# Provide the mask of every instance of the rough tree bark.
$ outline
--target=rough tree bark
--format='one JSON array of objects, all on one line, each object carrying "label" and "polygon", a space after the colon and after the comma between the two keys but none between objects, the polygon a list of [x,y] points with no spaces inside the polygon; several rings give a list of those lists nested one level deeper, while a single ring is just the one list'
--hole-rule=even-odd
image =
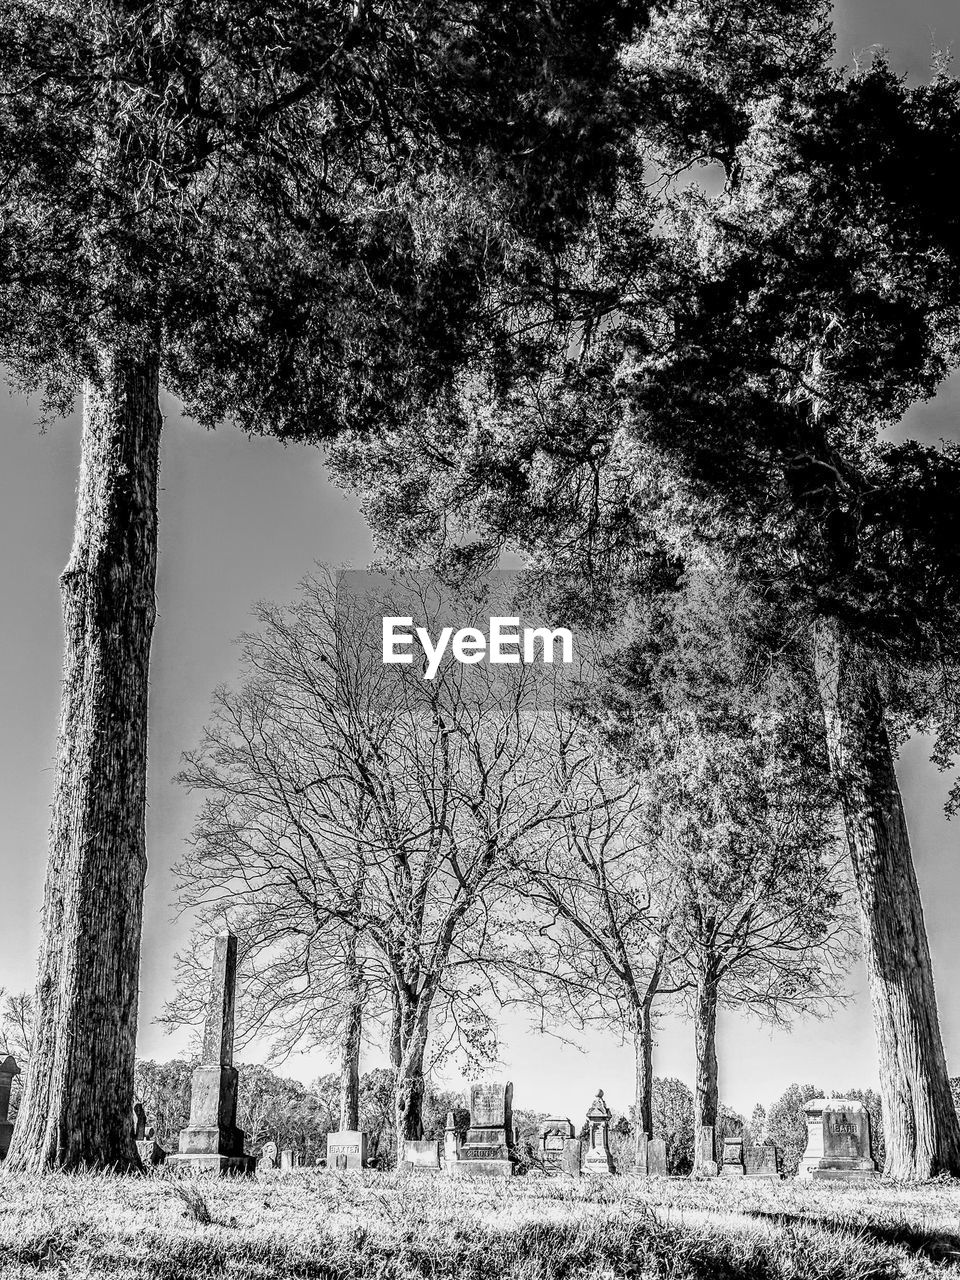
[{"label": "rough tree bark", "polygon": [[423,1138],[423,1108],[425,1091],[423,1069],[427,1035],[419,1030],[415,1030],[404,1049],[397,1073],[395,1089],[395,1116],[397,1139],[398,1163],[402,1157],[404,1140],[417,1140]]},{"label": "rough tree bark", "polygon": [[398,1166],[403,1156],[403,1145],[406,1140],[420,1140],[423,1136],[423,1113],[425,1086],[423,1071],[429,1030],[429,1018],[434,992],[428,982],[418,993],[406,985],[394,991],[397,1007],[393,1024],[398,1027],[398,1042],[399,1056],[396,1062],[394,1103]]},{"label": "rough tree bark", "polygon": [[104,352],[97,380],[85,387],[81,461],[74,544],[60,583],[66,639],[53,814],[43,913],[43,933],[36,999],[36,1042],[7,1164],[17,1170],[89,1167],[139,1168],[132,1117],[142,900],[146,864],[145,835],[148,669],[155,610],[158,457],[161,427],[157,358]]},{"label": "rough tree bark", "polygon": [[653,1110],[652,1105],[653,1075],[652,999],[642,1003],[640,1009],[636,1011],[636,1027],[634,1033],[635,1073],[634,1165],[645,1167],[645,1156],[641,1156],[641,1149],[645,1152],[646,1141],[653,1136]]},{"label": "rough tree bark", "polygon": [[864,952],[878,1049],[887,1174],[898,1179],[921,1180],[943,1173],[960,1174],[960,1130],[951,1094],[938,1019],[932,969],[922,907],[878,682],[870,661],[836,623],[821,623],[815,636],[814,655],[831,767],[837,783],[858,894]]},{"label": "rough tree bark", "polygon": [[356,959],[356,945],[355,940],[349,945],[346,969],[346,1013],[344,1021],[340,1084],[340,1131],[360,1129],[359,1113],[360,1056],[364,997],[362,973]]},{"label": "rough tree bark", "polygon": [[696,1077],[694,1105],[694,1175],[705,1172],[703,1160],[714,1157],[705,1155],[703,1149],[702,1134],[706,1126],[712,1128],[715,1141],[719,1097],[718,1090],[718,1066],[716,1048],[716,1026],[719,984],[715,966],[708,963],[698,977],[695,999]]}]

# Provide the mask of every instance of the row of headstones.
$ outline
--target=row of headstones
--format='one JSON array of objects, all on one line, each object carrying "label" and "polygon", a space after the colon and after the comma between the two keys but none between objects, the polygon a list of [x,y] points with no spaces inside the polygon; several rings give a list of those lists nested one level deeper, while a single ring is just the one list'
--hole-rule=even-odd
[{"label": "row of headstones", "polygon": [[[233,1063],[237,938],[226,933],[216,939],[201,1061],[192,1074],[189,1125],[179,1134],[178,1153],[168,1154],[159,1147],[140,1104],[135,1109],[135,1135],[144,1164],[164,1161],[185,1172],[250,1173],[257,1165],[256,1158],[244,1153],[244,1134],[236,1125],[238,1072]],[[443,1142],[406,1142],[401,1163],[409,1167],[443,1169],[460,1176],[510,1176],[515,1171],[511,1083],[488,1082],[471,1087],[470,1126],[462,1140],[449,1114]],[[818,1178],[858,1178],[878,1176],[870,1151],[869,1116],[862,1104],[851,1100],[818,1098],[806,1103],[808,1135],[799,1176]],[[543,1172],[613,1174],[614,1164],[608,1143],[611,1113],[600,1090],[587,1112],[587,1138],[576,1138],[569,1118],[551,1117],[539,1127],[539,1153]],[[700,1166],[705,1173],[726,1176],[778,1177],[776,1149],[770,1145],[760,1148],[758,1167],[748,1167],[740,1138],[724,1141],[721,1161],[715,1161],[714,1131],[706,1127],[699,1136],[704,1144]],[[354,1169],[366,1166],[366,1139],[363,1133],[352,1131],[327,1135],[327,1168]],[[13,1126],[8,1120],[11,1085],[20,1068],[10,1056],[0,1063],[0,1158],[7,1153]],[[666,1149],[662,1139],[650,1139],[641,1153],[638,1170],[654,1177],[666,1175]],[[260,1168],[269,1169],[277,1166],[277,1146],[270,1142],[261,1153]],[[298,1154],[290,1148],[280,1154],[280,1168],[295,1168],[299,1163]]]}]

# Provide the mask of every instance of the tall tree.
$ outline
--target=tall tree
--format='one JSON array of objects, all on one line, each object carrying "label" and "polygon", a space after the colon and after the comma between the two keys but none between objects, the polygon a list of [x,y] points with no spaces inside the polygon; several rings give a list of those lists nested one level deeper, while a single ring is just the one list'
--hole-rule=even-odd
[{"label": "tall tree", "polygon": [[[855,874],[881,1070],[887,1173],[903,1179],[960,1171],[960,1129],[950,1095],[922,908],[893,760],[900,737],[917,725],[936,733],[938,762],[957,756],[960,610],[957,522],[960,458],[956,447],[891,443],[884,433],[960,364],[957,324],[960,235],[956,207],[945,194],[957,160],[960,83],[940,67],[929,83],[911,89],[881,60],[845,75],[830,67],[831,42],[813,13],[796,11],[810,39],[769,44],[775,69],[738,115],[730,150],[708,152],[725,170],[722,189],[662,184],[663,199],[623,184],[618,212],[597,229],[573,270],[581,283],[577,362],[559,350],[552,374],[502,406],[475,383],[458,409],[456,453],[446,448],[442,429],[421,467],[435,473],[434,498],[447,523],[453,507],[496,543],[512,538],[544,557],[569,558],[573,549],[590,572],[618,567],[629,582],[696,532],[721,539],[755,578],[799,605],[817,674],[826,736]],[[663,61],[662,29],[655,23],[642,44],[641,56]],[[428,500],[417,508],[418,528],[441,533]],[[677,169],[668,136],[659,134],[665,175]],[[343,471],[372,489],[369,456],[365,481],[345,452]],[[653,524],[666,499],[673,538]],[[403,465],[403,430],[386,467]],[[790,49],[809,52],[799,67]]]},{"label": "tall tree", "polygon": [[720,1105],[716,1037],[718,1008],[724,1003],[778,1022],[825,1006],[837,992],[851,947],[842,847],[835,821],[835,799],[816,725],[813,679],[793,664],[778,609],[756,597],[723,565],[702,557],[675,589],[647,600],[631,636],[611,667],[607,696],[599,718],[627,764],[645,781],[637,817],[644,841],[671,887],[672,982],[689,987],[696,1036],[695,1169],[702,1158],[701,1129],[717,1129]]},{"label": "tall tree", "polygon": [[624,117],[619,46],[645,16],[646,3],[565,3],[559,13],[530,2],[476,6],[453,0],[375,6],[295,0],[265,9],[258,4],[73,2],[48,7],[12,0],[0,7],[0,155],[7,175],[0,198],[0,355],[22,386],[44,388],[51,411],[64,410],[82,388],[84,409],[75,542],[61,584],[67,644],[37,1006],[39,1034],[8,1164],[18,1167],[137,1164],[131,1117],[143,879],[148,663],[154,620],[161,384],[208,426],[230,417],[244,429],[307,439],[375,425],[387,404],[421,405],[433,398],[475,345],[496,350],[505,377],[510,368],[509,305],[489,306],[489,283],[522,257],[522,236],[556,248],[577,225],[592,195],[609,188]]},{"label": "tall tree", "polygon": [[677,898],[673,867],[663,860],[641,819],[645,798],[641,782],[618,774],[599,741],[585,729],[563,755],[555,759],[543,787],[560,789],[566,801],[547,838],[517,851],[513,892],[532,909],[521,918],[522,945],[507,948],[503,963],[521,999],[538,1010],[544,1030],[552,1026],[588,1028],[596,1024],[622,1028],[632,1043],[634,1054],[634,1163],[638,1162],[646,1139],[653,1136],[653,1059],[655,1002],[678,991],[673,974],[676,939],[673,927]]},{"label": "tall tree", "polygon": [[262,630],[245,640],[245,682],[236,689],[221,689],[202,745],[189,755],[182,780],[206,794],[191,850],[178,869],[186,900],[222,916],[264,920],[257,946],[279,950],[296,969],[290,1008],[327,999],[308,960],[349,939],[374,1009],[382,1009],[389,1023],[388,1045],[394,1076],[397,1141],[421,1137],[428,1043],[438,1025],[448,1032],[442,1045],[481,1059],[487,1053],[490,1025],[476,968],[486,945],[508,926],[498,900],[514,849],[552,821],[565,802],[562,793],[542,794],[547,759],[568,747],[574,729],[557,720],[552,681],[533,666],[477,666],[446,661],[430,680],[417,665],[383,665],[381,627],[383,615],[419,618],[435,636],[451,609],[461,619],[476,600],[454,606],[431,575],[351,576],[357,587],[320,574],[306,580],[299,600],[289,608],[262,607]]}]

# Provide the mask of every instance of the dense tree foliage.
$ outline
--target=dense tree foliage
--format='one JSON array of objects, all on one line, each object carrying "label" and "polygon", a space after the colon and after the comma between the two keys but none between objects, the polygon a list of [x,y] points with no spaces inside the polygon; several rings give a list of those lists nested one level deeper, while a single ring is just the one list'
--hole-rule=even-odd
[{"label": "dense tree foliage", "polygon": [[[704,146],[702,155],[719,167],[698,183],[690,160],[644,123],[635,136],[637,158],[659,148],[662,182],[622,181],[615,212],[593,226],[567,264],[580,304],[549,371],[497,398],[482,378],[462,383],[459,401],[413,437],[400,422],[389,439],[338,445],[340,474],[364,494],[371,519],[439,555],[449,553],[452,510],[479,539],[470,554],[490,554],[509,542],[554,568],[565,565],[595,584],[610,575],[638,594],[659,583],[693,536],[723,543],[749,577],[793,608],[816,672],[827,746],[854,870],[880,1057],[889,1173],[906,1178],[960,1170],[960,1133],[949,1092],[923,915],[893,763],[897,741],[913,727],[933,731],[938,762],[950,760],[958,745],[960,456],[954,447],[890,442],[885,433],[960,364],[957,215],[947,179],[956,164],[960,83],[940,66],[929,83],[912,89],[879,58],[848,73],[833,69],[823,9],[796,10],[767,50],[782,72],[752,81],[753,62],[743,59],[744,83],[757,89],[742,105],[728,150]],[[636,65],[661,65],[676,29],[673,15],[651,26],[638,46]]]},{"label": "dense tree foliage", "polygon": [[645,1],[538,3],[321,4],[300,0],[275,5],[72,3],[46,7],[10,0],[0,7],[0,155],[7,180],[0,194],[0,356],[20,387],[42,387],[51,412],[64,411],[83,391],[84,417],[75,542],[61,584],[67,638],[39,995],[40,1031],[9,1160],[12,1166],[138,1165],[130,1124],[145,853],[146,716],[150,644],[154,625],[161,384],[208,426],[228,417],[247,430],[310,439],[377,424],[388,405],[405,402],[413,413],[442,393],[456,368],[479,354],[506,379],[535,349],[517,338],[510,297],[525,286],[527,251],[554,253],[571,238],[593,198],[611,190],[633,94],[628,94],[618,50],[646,19]]}]

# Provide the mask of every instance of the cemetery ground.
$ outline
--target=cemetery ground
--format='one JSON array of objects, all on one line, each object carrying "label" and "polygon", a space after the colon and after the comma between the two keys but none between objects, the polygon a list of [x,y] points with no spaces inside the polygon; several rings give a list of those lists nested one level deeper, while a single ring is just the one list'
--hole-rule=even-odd
[{"label": "cemetery ground", "polygon": [[513,1178],[466,1181],[423,1173],[357,1174],[300,1169],[235,1179],[175,1178],[161,1171],[141,1177],[62,1175],[28,1178],[0,1172],[0,1276],[7,1280],[38,1276],[186,1278],[231,1276],[232,1280],[387,1278],[398,1280],[455,1277],[459,1280],[611,1280],[622,1277],[800,1280],[863,1280],[960,1274],[960,1183],[947,1181],[922,1185],[746,1182],[742,1180]]}]

